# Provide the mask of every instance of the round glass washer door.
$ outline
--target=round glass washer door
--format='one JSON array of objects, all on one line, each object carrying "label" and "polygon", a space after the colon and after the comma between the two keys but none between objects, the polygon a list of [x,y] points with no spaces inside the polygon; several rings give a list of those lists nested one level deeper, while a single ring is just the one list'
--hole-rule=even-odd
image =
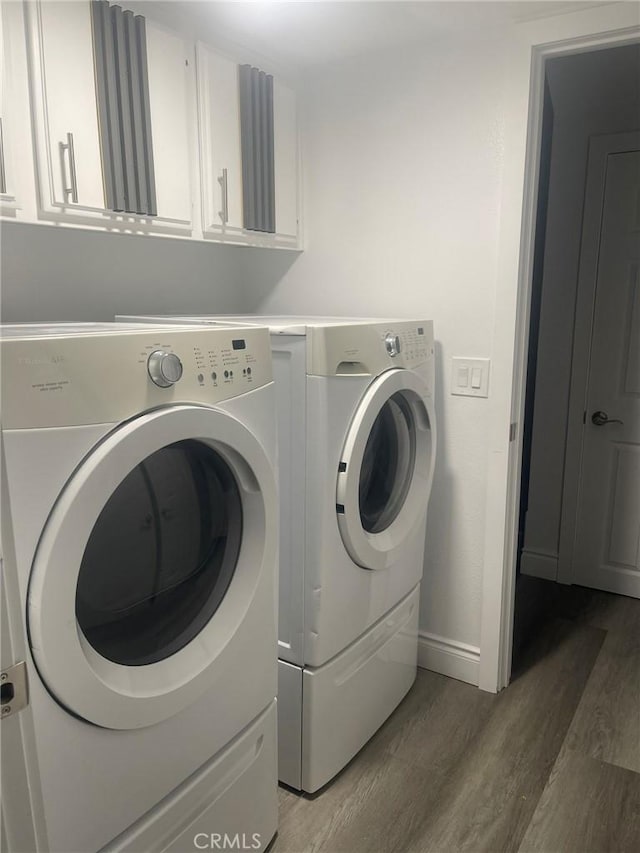
[{"label": "round glass washer door", "polygon": [[103,727],[122,729],[136,728],[158,722],[187,707],[215,682],[229,638],[234,634],[248,610],[261,574],[275,562],[277,495],[273,471],[258,439],[239,421],[220,410],[190,406],[177,406],[148,413],[113,430],[85,459],[67,483],[46,524],[33,563],[28,596],[29,639],[40,675],[54,698],[78,716]]},{"label": "round glass washer door", "polygon": [[129,667],[157,663],[185,647],[213,617],[230,584],[237,565],[242,536],[242,501],[234,474],[220,451],[208,444],[191,439],[179,441],[153,452],[135,467],[117,487],[101,511],[90,534],[81,563],[76,590],[76,619],[80,630],[93,649],[109,660]]},{"label": "round glass washer door", "polygon": [[384,569],[393,563],[404,543],[424,518],[431,488],[435,455],[435,423],[430,395],[426,385],[417,373],[407,370],[398,369],[385,372],[369,386],[349,428],[339,467],[337,485],[337,517],[343,542],[354,562],[366,569]]}]

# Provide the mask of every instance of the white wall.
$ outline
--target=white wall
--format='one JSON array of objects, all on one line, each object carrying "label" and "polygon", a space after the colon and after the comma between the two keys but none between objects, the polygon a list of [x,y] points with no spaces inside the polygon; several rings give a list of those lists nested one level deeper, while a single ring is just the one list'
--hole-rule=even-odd
[{"label": "white wall", "polygon": [[[438,407],[441,439],[428,528],[420,627],[439,669],[495,690],[507,684],[513,597],[512,565],[516,527],[518,442],[509,445],[509,421],[517,412],[523,369],[520,360],[526,341],[522,319],[529,312],[518,295],[520,263],[527,267],[528,242],[522,228],[523,200],[528,211],[525,166],[533,46],[562,43],[561,51],[577,38],[590,45],[591,33],[638,31],[637,5],[615,4],[537,21],[497,34],[493,41],[445,43],[355,60],[322,72],[305,101],[304,131],[307,251],[286,271],[276,256],[245,255],[245,274],[254,310],[433,317],[438,341]],[[450,356],[492,357],[492,382],[487,402],[449,395]]]},{"label": "white wall", "polygon": [[522,572],[555,580],[557,576],[569,397],[572,361],[573,334],[589,141],[592,135],[620,133],[640,129],[640,46],[629,46],[553,60],[549,63],[548,76],[554,108],[554,121],[548,216],[546,234],[532,443],[530,487],[522,566]]},{"label": "white wall", "polygon": [[3,222],[0,231],[0,313],[3,322],[70,321],[111,321],[116,313],[231,312],[245,310],[245,299],[240,263],[241,252],[238,248],[191,241],[100,233],[88,230]]},{"label": "white wall", "polygon": [[498,39],[489,42],[445,44],[353,61],[322,73],[306,99],[304,131],[307,250],[286,273],[279,269],[280,259],[249,254],[246,258],[246,279],[253,282],[253,310],[434,318],[437,342],[437,400],[440,442],[429,521],[421,611],[422,630],[475,647],[479,647],[487,451],[487,400],[449,396],[450,359],[452,355],[489,357],[493,326],[502,154],[503,46]]},{"label": "white wall", "polygon": [[[119,310],[302,311],[433,317],[438,341],[438,404],[441,441],[429,524],[421,630],[445,639],[441,645],[463,655],[466,647],[477,672],[477,653],[482,632],[481,684],[492,690],[506,683],[496,667],[503,628],[508,620],[508,586],[505,582],[505,508],[513,500],[508,437],[514,358],[514,331],[518,322],[517,286],[532,46],[637,25],[637,4],[615,4],[535,22],[514,37],[500,33],[493,41],[442,43],[355,61],[324,71],[308,92],[303,92],[307,251],[296,259],[290,253],[204,246],[188,251],[173,240],[124,249],[123,236],[49,234],[36,237],[12,225],[3,234],[4,298],[8,319],[104,319]],[[449,396],[449,357],[453,355],[492,356],[493,381],[489,401]],[[140,266],[148,263],[153,271],[140,275]],[[18,242],[5,248],[5,234]],[[176,279],[181,292],[174,299]]]}]

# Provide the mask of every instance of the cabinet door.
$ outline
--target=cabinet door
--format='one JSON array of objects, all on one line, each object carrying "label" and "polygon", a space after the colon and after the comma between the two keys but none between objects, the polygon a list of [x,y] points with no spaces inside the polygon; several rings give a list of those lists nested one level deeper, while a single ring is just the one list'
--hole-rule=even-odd
[{"label": "cabinet door", "polygon": [[37,219],[35,172],[33,156],[31,113],[29,95],[29,77],[26,44],[25,17],[22,3],[1,1],[0,7],[0,216],[31,221]]},{"label": "cabinet door", "polygon": [[296,241],[298,237],[298,137],[295,93],[275,79],[274,84],[274,148],[276,235]]},{"label": "cabinet door", "polygon": [[192,62],[193,51],[182,36],[146,17],[146,31],[151,125],[158,219],[190,225],[192,218],[193,163],[195,146],[195,133],[190,132],[195,122],[192,92],[193,81]]},{"label": "cabinet door", "polygon": [[202,207],[203,231],[205,235],[225,237],[232,240],[243,240],[242,175],[240,130],[240,114],[237,63],[212,51],[205,44],[197,43],[197,56],[198,104],[201,150]]},{"label": "cabinet door", "polygon": [[10,208],[15,201],[15,197],[13,189],[11,154],[11,147],[9,141],[10,129],[10,75],[8,74],[10,43],[4,21],[8,6],[2,5],[0,9],[0,208],[4,213],[6,208]]},{"label": "cabinet door", "polygon": [[45,217],[66,221],[80,221],[128,230],[183,232],[192,228],[194,129],[192,50],[184,37],[145,17],[145,41],[149,90],[149,107],[157,217],[106,209],[94,60],[94,39],[90,1],[48,0],[29,7],[32,34],[30,48],[32,69],[38,158],[40,165],[40,208]]},{"label": "cabinet door", "polygon": [[40,158],[43,168],[42,204],[46,207],[77,207],[104,210],[104,197],[94,73],[92,26],[89,2],[50,1],[38,4],[35,24],[38,28],[39,62],[36,67],[35,87],[41,100],[41,115],[44,120],[40,142]]},{"label": "cabinet door", "polygon": [[197,69],[202,191],[203,233],[213,238],[262,245],[297,246],[299,230],[298,195],[298,137],[295,93],[275,78],[273,103],[274,115],[275,227],[275,234],[244,230],[243,208],[241,122],[238,63],[219,54],[200,42],[197,46]]}]

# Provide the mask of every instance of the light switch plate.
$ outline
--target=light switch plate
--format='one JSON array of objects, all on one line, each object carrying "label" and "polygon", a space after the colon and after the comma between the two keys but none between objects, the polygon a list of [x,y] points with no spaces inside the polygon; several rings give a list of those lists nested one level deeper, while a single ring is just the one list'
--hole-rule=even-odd
[{"label": "light switch plate", "polygon": [[452,362],[451,387],[451,394],[478,397],[488,397],[490,359],[453,357]]}]

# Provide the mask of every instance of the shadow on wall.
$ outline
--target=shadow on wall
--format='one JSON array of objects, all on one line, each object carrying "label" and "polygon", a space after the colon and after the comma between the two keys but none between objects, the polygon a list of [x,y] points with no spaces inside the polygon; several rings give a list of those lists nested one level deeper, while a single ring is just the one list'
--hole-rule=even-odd
[{"label": "shadow on wall", "polygon": [[[447,423],[444,413],[445,381],[444,357],[440,341],[435,341],[436,372],[435,405],[437,432],[437,448],[433,483],[428,512],[424,559],[424,572],[421,593],[421,612],[420,625],[428,624],[426,617],[428,610],[433,608],[429,603],[435,593],[439,599],[438,610],[445,611],[449,608],[455,610],[455,589],[441,586],[435,591],[432,581],[434,567],[444,562],[442,557],[451,551],[450,541],[455,536],[453,507],[454,499],[454,478],[448,465],[445,450],[445,437],[447,433]],[[441,578],[441,572],[436,572],[437,576]],[[453,578],[448,576],[449,581],[453,583]]]},{"label": "shadow on wall", "polygon": [[269,303],[270,298],[282,280],[296,262],[301,260],[304,256],[301,252],[276,249],[270,249],[245,247],[240,250],[241,256],[240,261],[242,272],[243,291],[246,299],[245,311],[251,313],[324,313],[328,311],[304,312],[299,305],[304,298],[304,293],[296,301],[296,307],[289,310],[277,311],[273,312],[265,307],[265,302]]},{"label": "shadow on wall", "polygon": [[0,239],[0,278],[1,292],[0,315],[3,322],[110,321],[118,313],[241,313],[252,309],[244,270],[244,253],[253,251],[256,256],[252,263],[258,276],[263,251],[275,257],[266,265],[273,275],[283,275],[298,254],[265,250],[254,250],[197,241],[105,233],[96,231],[7,222],[2,224]]}]

